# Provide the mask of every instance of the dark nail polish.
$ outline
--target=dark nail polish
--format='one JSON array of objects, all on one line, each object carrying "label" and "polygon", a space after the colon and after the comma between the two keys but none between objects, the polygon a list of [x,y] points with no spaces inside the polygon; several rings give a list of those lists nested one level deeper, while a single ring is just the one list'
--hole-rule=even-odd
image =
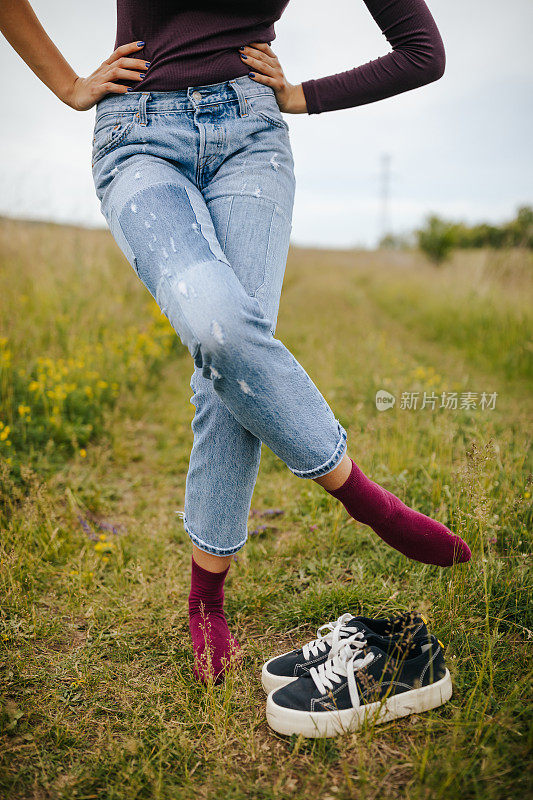
[{"label": "dark nail polish", "polygon": [[142,78],[146,77],[145,76],[145,73],[139,73],[139,77]]},{"label": "dark nail polish", "polygon": [[148,69],[151,63],[152,62],[145,62],[146,64],[146,68]]},{"label": "dark nail polish", "polygon": [[246,59],[247,59],[247,56],[245,54],[241,54],[241,58]]},{"label": "dark nail polish", "polygon": [[244,50],[244,46],[240,46],[242,47],[239,47],[239,50],[243,51]]},{"label": "dark nail polish", "polygon": [[249,75],[251,77],[255,77],[255,73],[254,72],[250,72]]},{"label": "dark nail polish", "polygon": [[138,43],[137,41],[137,46],[140,47],[144,46],[145,44],[145,42],[143,41],[139,41]]},{"label": "dark nail polish", "polygon": [[133,91],[132,87],[127,87],[127,92],[129,92]]}]

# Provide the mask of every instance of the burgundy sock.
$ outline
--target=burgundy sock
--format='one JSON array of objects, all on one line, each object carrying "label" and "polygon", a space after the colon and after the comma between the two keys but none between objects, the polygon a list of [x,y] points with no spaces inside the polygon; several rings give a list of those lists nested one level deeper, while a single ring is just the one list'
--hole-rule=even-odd
[{"label": "burgundy sock", "polygon": [[458,536],[452,533],[446,526],[431,518],[406,506],[399,498],[367,477],[351,459],[352,465],[351,472],[344,484],[335,490],[328,490],[330,494],[341,501],[350,515],[356,520],[368,525],[388,544],[410,558],[425,563],[443,566],[449,566],[457,562],[466,562],[471,558],[471,552],[467,544]]},{"label": "burgundy sock", "polygon": [[194,674],[201,681],[205,683],[212,677],[215,683],[220,683],[223,679],[226,667],[239,654],[239,646],[229,630],[223,609],[224,597],[224,582],[229,569],[229,565],[223,572],[217,573],[210,572],[199,566],[192,557],[191,586],[189,597],[189,626],[195,659]]}]

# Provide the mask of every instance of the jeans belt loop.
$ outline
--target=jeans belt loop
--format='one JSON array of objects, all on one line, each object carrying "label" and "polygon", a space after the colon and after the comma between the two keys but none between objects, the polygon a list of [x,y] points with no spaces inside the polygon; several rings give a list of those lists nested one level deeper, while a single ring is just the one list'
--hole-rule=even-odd
[{"label": "jeans belt loop", "polygon": [[142,92],[140,97],[138,109],[139,120],[139,124],[145,126],[148,124],[148,119],[146,109],[147,102],[150,97],[150,92]]},{"label": "jeans belt loop", "polygon": [[239,113],[242,118],[248,116],[248,110],[246,98],[242,87],[236,79],[234,79],[229,81],[235,92],[237,96],[239,104]]}]

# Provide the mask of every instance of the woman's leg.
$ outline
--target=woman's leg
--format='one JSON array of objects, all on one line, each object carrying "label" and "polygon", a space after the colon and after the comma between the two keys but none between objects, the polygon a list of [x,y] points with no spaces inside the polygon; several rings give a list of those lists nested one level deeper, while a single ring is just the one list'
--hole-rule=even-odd
[{"label": "woman's leg", "polygon": [[441,523],[407,506],[396,496],[367,477],[346,453],[339,465],[331,472],[316,480],[333,496],[341,501],[350,515],[355,519],[368,525],[388,544],[410,558],[421,562],[443,566],[450,566],[455,563],[469,561],[471,554],[468,545]]},{"label": "woman's leg", "polygon": [[[294,192],[293,158],[288,135],[285,129],[266,121],[247,143],[247,148],[241,147],[237,136],[232,132],[231,140],[236,143],[231,153],[225,152],[222,164],[217,164],[203,192],[219,240],[230,263],[246,291],[257,299],[266,318],[270,320],[273,334],[275,330],[286,257],[288,249]],[[423,562],[444,565],[467,560],[471,554],[465,543],[440,523],[407,507],[394,495],[367,478],[344,450],[343,456],[313,473],[294,471],[304,477],[312,477],[341,502],[354,518],[367,524],[385,541],[409,557]],[[259,97],[259,111],[275,114],[275,100],[270,108],[270,97]],[[310,451],[309,433],[316,436],[316,427],[306,425],[303,442]],[[307,421],[306,407],[299,411],[299,420]],[[280,397],[280,414],[284,414],[283,401]]]},{"label": "woman's leg", "polygon": [[[192,424],[194,438],[186,484],[184,523],[192,540],[212,550],[215,543],[209,534],[200,540],[194,532],[217,530],[217,550],[233,543],[237,534],[243,544],[247,536],[248,515],[260,461],[261,441],[238,422],[215,392],[212,380],[203,377],[201,368],[196,367],[191,378],[192,398],[196,411]],[[277,192],[271,186],[271,200],[259,199],[252,192],[236,194],[234,182],[225,180],[225,166],[231,175],[234,165],[228,158],[203,193],[221,248],[248,295],[261,297],[261,307],[269,318],[274,333],[289,244],[291,224],[293,177],[290,149],[272,132],[271,139],[277,140]],[[224,594],[222,588],[233,556],[213,555],[193,544],[191,593],[189,597],[190,628],[197,659],[197,675],[222,675],[226,664],[238,653],[238,645],[230,633],[223,611]],[[273,150],[268,159],[263,158],[256,165],[256,172],[272,171]],[[285,213],[280,212],[272,198],[282,192]],[[212,498],[214,486],[222,501],[214,505]],[[253,167],[248,154],[248,177],[254,179]],[[207,651],[211,653],[211,664],[205,663]],[[206,614],[209,618],[209,632],[205,631]],[[262,174],[261,181],[264,187],[266,181]]]},{"label": "woman's leg", "polygon": [[212,677],[217,683],[222,680],[226,669],[239,654],[239,644],[230,632],[224,612],[224,582],[230,567],[232,556],[216,556],[199,549],[193,543],[191,565],[191,587],[188,600],[189,614],[189,626],[195,659],[194,671],[197,678],[205,683]]}]

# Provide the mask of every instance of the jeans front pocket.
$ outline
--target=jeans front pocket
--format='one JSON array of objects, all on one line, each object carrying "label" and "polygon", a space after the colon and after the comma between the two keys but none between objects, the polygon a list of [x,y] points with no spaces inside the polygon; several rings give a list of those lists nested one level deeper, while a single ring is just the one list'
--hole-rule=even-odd
[{"label": "jeans front pocket", "polygon": [[253,114],[260,117],[274,127],[282,128],[288,131],[289,127],[287,123],[284,119],[280,110],[273,90],[270,92],[264,93],[246,98],[247,105]]},{"label": "jeans front pocket", "polygon": [[132,130],[135,123],[135,117],[133,113],[130,114],[109,112],[96,117],[93,135],[92,152],[92,163],[93,165],[103,156],[111,151],[125,140]]}]

